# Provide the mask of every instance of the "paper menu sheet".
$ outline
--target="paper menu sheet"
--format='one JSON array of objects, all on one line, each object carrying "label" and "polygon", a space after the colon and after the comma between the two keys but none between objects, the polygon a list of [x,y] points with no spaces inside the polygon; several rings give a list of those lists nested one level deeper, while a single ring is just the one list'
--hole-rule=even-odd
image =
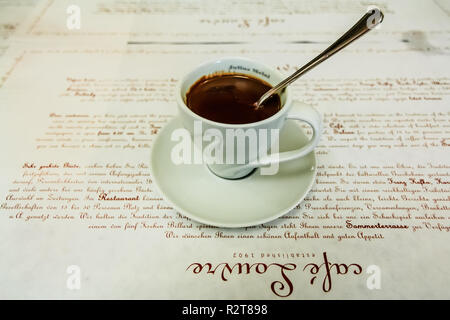
[{"label": "paper menu sheet", "polygon": [[9,45],[10,36],[16,33],[21,26],[21,22],[32,14],[35,8],[38,4],[38,1],[28,0],[21,0],[17,1],[11,0],[2,0],[0,3],[0,56],[6,51]]},{"label": "paper menu sheet", "polygon": [[[209,35],[199,43],[197,25],[183,25],[188,43],[179,44],[167,34],[152,36],[135,44],[109,37],[100,31],[104,24],[86,21],[86,33],[74,36],[58,22],[59,2],[39,2],[34,17],[24,22],[10,40],[10,47],[0,60],[0,128],[2,140],[0,223],[0,297],[5,298],[250,298],[254,299],[361,298],[449,298],[449,291],[444,285],[449,279],[449,164],[450,126],[448,60],[448,42],[444,36],[449,29],[445,11],[435,2],[426,4],[430,18],[419,34],[403,15],[394,10],[381,28],[352,45],[294,84],[294,97],[316,107],[324,117],[324,135],[317,150],[318,172],[314,187],[303,202],[282,218],[260,226],[236,230],[213,228],[190,221],[170,208],[153,187],[149,164],[150,148],[159,129],[176,114],[173,92],[179,77],[203,61],[230,55],[246,56],[271,65],[287,75],[326,46],[321,39],[334,40],[325,34],[319,34],[319,43],[292,43],[291,35],[280,34],[275,47],[256,41],[209,44]],[[188,12],[153,2],[151,8],[161,8],[161,14],[175,29],[180,18],[191,19]],[[139,195],[139,201],[121,201],[111,204],[97,200],[101,192],[119,196]],[[392,36],[383,41],[379,34],[394,29],[388,21],[397,21],[411,38]],[[129,26],[111,24],[127,38],[133,39],[131,19]],[[397,228],[358,229],[352,226],[379,223]],[[83,12],[106,5],[96,1],[79,4]],[[69,287],[75,269],[80,272],[80,289]],[[214,26],[214,31],[226,42],[228,26]],[[304,18],[313,13],[280,13],[291,24],[297,14]],[[317,22],[301,28],[311,38]],[[208,16],[207,7],[197,6],[198,16]],[[33,33],[46,30],[64,30],[62,34]],[[339,11],[330,4],[323,16]],[[237,267],[246,263],[252,265],[249,271]],[[346,13],[336,13],[337,25]],[[425,5],[417,1],[408,11]],[[220,16],[233,17],[232,13],[220,12]],[[208,262],[215,271],[207,274]],[[330,268],[328,272],[323,264],[326,258]],[[275,39],[269,30],[267,38]]]}]

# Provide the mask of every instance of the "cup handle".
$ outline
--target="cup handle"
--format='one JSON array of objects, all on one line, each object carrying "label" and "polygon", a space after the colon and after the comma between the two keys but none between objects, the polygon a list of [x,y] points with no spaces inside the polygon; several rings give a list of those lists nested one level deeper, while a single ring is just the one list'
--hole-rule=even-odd
[{"label": "cup handle", "polygon": [[283,162],[293,160],[304,156],[310,153],[317,145],[319,143],[322,132],[322,118],[319,112],[314,108],[306,104],[294,100],[294,107],[296,110],[290,113],[285,118],[305,122],[312,128],[313,132],[312,137],[306,145],[296,150],[288,151],[269,155],[258,161],[258,164],[255,164],[257,167],[279,162]]},{"label": "cup handle", "polygon": [[231,166],[230,168],[223,170],[219,173],[215,172],[215,174],[221,177],[229,179],[236,179],[244,176],[256,168],[261,167],[261,174],[265,174],[271,175],[276,173],[269,169],[267,173],[263,173],[264,167],[268,165],[293,160],[304,156],[310,153],[318,144],[322,133],[322,116],[312,107],[300,102],[294,101],[294,105],[295,111],[288,114],[285,118],[285,120],[289,119],[301,121],[305,122],[310,125],[313,131],[312,137],[306,145],[296,150],[277,153],[268,155],[248,164],[239,166]]}]

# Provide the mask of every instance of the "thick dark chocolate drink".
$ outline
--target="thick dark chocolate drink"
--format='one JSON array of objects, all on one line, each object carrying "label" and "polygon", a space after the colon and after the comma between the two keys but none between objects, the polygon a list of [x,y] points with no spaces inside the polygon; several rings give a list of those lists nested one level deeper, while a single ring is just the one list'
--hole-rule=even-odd
[{"label": "thick dark chocolate drink", "polygon": [[270,117],[279,111],[281,107],[280,97],[277,95],[270,97],[264,104],[262,108],[255,109],[254,103],[266,92],[271,89],[271,85],[259,79],[241,74],[221,74],[219,75],[205,76],[192,85],[186,95],[186,104],[195,113],[207,119],[217,122],[229,124],[242,124],[251,123],[263,120]]}]

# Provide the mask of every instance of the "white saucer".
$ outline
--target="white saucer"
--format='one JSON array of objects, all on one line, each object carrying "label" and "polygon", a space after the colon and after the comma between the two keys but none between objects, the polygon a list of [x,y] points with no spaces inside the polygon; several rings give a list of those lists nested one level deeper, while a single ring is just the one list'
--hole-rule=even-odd
[{"label": "white saucer", "polygon": [[[275,219],[285,214],[294,208],[306,195],[313,185],[316,173],[316,161],[314,152],[302,158],[280,164],[278,173],[274,175],[261,175],[258,168],[251,176],[238,180],[227,180],[216,176],[204,165],[175,165],[171,160],[170,156],[172,148],[177,142],[170,140],[172,130],[182,127],[178,118],[174,118],[161,130],[153,144],[151,158],[151,167],[153,182],[157,187],[164,199],[170,203],[172,207],[185,216],[202,223],[222,227],[244,227],[261,224]],[[300,127],[296,122],[288,120],[280,133],[280,151],[287,151],[296,149],[307,143],[307,138]]]}]

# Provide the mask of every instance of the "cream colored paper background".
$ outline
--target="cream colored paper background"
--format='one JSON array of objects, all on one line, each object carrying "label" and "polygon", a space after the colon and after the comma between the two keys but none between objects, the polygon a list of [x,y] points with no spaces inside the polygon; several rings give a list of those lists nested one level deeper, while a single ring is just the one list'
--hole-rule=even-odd
[{"label": "cream colored paper background", "polygon": [[[0,126],[2,155],[0,165],[0,203],[8,203],[7,196],[16,186],[13,181],[22,178],[24,162],[37,164],[73,162],[82,165],[94,163],[148,164],[151,149],[60,148],[39,150],[35,139],[45,137],[52,119],[49,114],[132,115],[176,116],[176,109],[170,85],[199,63],[222,56],[239,55],[259,60],[288,74],[319,52],[348,28],[366,9],[365,1],[322,1],[318,4],[307,1],[220,2],[148,1],[137,6],[130,1],[63,1],[13,2],[3,1],[0,16],[0,25],[12,25],[1,39],[0,74]],[[383,240],[292,239],[226,239],[213,237],[220,231],[227,235],[262,235],[265,227],[248,230],[231,230],[203,229],[212,239],[169,239],[165,237],[168,222],[186,222],[172,210],[162,210],[171,218],[157,221],[165,226],[160,230],[89,230],[84,221],[26,221],[10,218],[17,210],[0,210],[0,298],[12,298],[227,299],[271,299],[278,298],[270,289],[271,282],[282,279],[279,270],[272,269],[265,274],[233,275],[225,282],[217,275],[195,274],[185,269],[192,263],[236,263],[241,262],[296,263],[297,269],[288,273],[294,289],[287,299],[310,299],[449,298],[449,210],[439,210],[447,231],[426,230],[414,231],[391,230],[383,231]],[[395,1],[379,3],[386,15],[382,26],[346,49],[295,84],[297,98],[314,104],[321,113],[344,124],[345,115],[358,114],[357,119],[370,118],[372,114],[421,113],[440,118],[441,138],[450,143],[449,85],[448,70],[449,44],[449,1]],[[400,163],[416,166],[430,163],[443,166],[440,170],[424,168],[421,173],[439,172],[443,181],[449,181],[449,146],[367,149],[368,141],[363,149],[331,147],[333,132],[328,126],[317,156],[319,165],[389,166]],[[94,99],[66,96],[70,78],[120,79],[123,86],[129,86],[129,79],[157,81],[148,86],[167,93],[146,102]],[[331,79],[355,81],[356,96],[373,92],[363,81],[416,81],[404,93],[403,87],[381,90],[387,96],[382,101],[355,101],[344,95],[339,100],[318,90],[306,96],[302,86]],[[309,281],[313,275],[301,270],[309,262],[322,263],[321,256],[324,251],[332,263],[357,263],[364,268],[360,276],[333,276],[333,289],[326,293],[320,288],[324,270],[312,286]],[[305,220],[304,213],[316,217],[328,210],[308,210],[304,203],[289,214],[297,219],[279,219],[267,225],[280,227],[285,223],[294,222],[299,233],[317,231],[299,228],[300,223],[340,225],[340,221]],[[81,30],[66,29],[66,8],[71,3],[81,7]],[[381,271],[381,289],[369,290],[366,285],[368,265],[377,265]],[[70,264],[81,268],[81,289],[69,290],[66,284]],[[417,81],[434,82],[425,91],[441,99],[416,101],[410,97],[424,96]],[[314,257],[286,258],[260,258],[261,253],[281,254],[286,253],[314,254]],[[409,205],[418,208],[412,215],[427,213],[420,206],[424,201],[398,201],[399,206]],[[439,194],[439,206],[448,206],[448,183]],[[235,258],[234,253],[254,253],[256,258]],[[423,190],[419,194],[429,198],[434,195]],[[156,208],[145,213],[163,215]],[[367,209],[357,215],[371,215],[373,211]],[[342,204],[349,207],[354,203],[350,199]],[[334,198],[347,193],[332,192]],[[315,201],[313,205],[325,205],[324,201]],[[325,195],[313,192],[309,197]],[[189,221],[195,229],[201,225]],[[155,139],[150,133],[145,138]]]}]

